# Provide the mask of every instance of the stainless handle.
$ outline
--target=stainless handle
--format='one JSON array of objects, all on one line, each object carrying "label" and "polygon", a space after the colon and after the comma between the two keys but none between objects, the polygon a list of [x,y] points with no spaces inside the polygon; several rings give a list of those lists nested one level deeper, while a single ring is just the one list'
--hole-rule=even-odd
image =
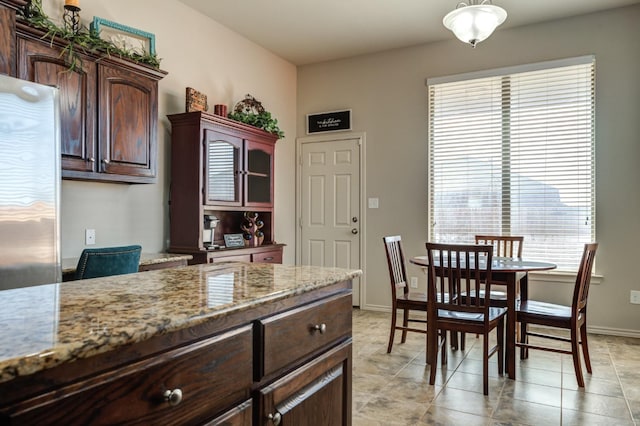
[{"label": "stainless handle", "polygon": [[166,390],[163,395],[166,402],[171,406],[176,406],[181,403],[183,396],[181,389],[177,388],[178,389],[170,390]]},{"label": "stainless handle", "polygon": [[272,256],[268,256],[270,257],[265,257],[264,260],[266,261],[270,261],[274,259],[274,257]]},{"label": "stainless handle", "polygon": [[269,420],[271,420],[274,425],[277,426],[280,424],[281,420],[281,415],[277,410],[275,414],[270,414],[267,416]]},{"label": "stainless handle", "polygon": [[317,324],[313,326],[312,330],[316,330],[320,332],[320,334],[324,334],[326,331],[327,325],[324,323],[320,324]]},{"label": "stainless handle", "polygon": [[87,159],[89,160],[87,161],[91,162],[95,162],[95,158],[93,157],[91,157]]},{"label": "stainless handle", "polygon": [[351,231],[351,233],[355,235],[356,234],[358,234],[358,230],[355,228],[354,227]]},{"label": "stainless handle", "polygon": [[107,159],[103,159],[102,162],[105,164],[109,164],[110,162],[111,161]]}]

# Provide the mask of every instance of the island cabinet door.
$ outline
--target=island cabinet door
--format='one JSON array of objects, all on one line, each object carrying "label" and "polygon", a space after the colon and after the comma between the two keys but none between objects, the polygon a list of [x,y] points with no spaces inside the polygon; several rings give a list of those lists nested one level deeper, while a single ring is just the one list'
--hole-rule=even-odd
[{"label": "island cabinet door", "polygon": [[249,409],[243,404],[250,399],[253,366],[252,345],[253,335],[251,326],[245,326],[126,366],[56,390],[44,396],[21,402],[1,411],[0,422],[14,425],[84,425],[105,424],[174,425],[204,424],[220,416],[236,414],[236,418],[247,417],[240,408]]},{"label": "island cabinet door", "polygon": [[352,348],[350,339],[264,388],[260,391],[258,421],[258,425],[281,426],[293,425],[298,426],[339,426],[351,424],[351,354]]}]

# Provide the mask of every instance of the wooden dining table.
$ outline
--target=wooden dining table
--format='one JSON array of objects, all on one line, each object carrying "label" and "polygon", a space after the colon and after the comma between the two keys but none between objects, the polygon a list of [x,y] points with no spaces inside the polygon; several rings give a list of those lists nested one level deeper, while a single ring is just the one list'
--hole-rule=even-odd
[{"label": "wooden dining table", "polygon": [[[557,265],[553,263],[547,262],[532,261],[520,258],[502,257],[493,257],[491,270],[492,276],[492,281],[498,281],[506,283],[507,305],[508,310],[507,315],[505,339],[506,340],[505,357],[505,367],[509,378],[516,379],[515,357],[516,353],[516,303],[519,293],[521,300],[526,300],[528,296],[528,272],[541,271],[556,269]],[[425,254],[424,256],[417,256],[410,259],[411,263],[424,268],[428,267],[428,259]]]}]

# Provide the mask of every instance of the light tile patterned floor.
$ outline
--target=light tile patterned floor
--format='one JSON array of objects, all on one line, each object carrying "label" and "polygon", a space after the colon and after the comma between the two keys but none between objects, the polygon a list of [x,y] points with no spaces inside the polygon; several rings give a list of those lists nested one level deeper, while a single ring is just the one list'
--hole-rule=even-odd
[{"label": "light tile patterned floor", "polygon": [[539,351],[530,351],[529,359],[522,361],[517,358],[517,381],[498,375],[495,355],[490,360],[490,382],[489,397],[482,394],[481,337],[467,336],[465,351],[450,351],[448,365],[442,367],[438,360],[438,374],[435,386],[428,384],[429,367],[425,362],[425,335],[409,332],[406,344],[400,344],[400,332],[396,333],[395,343],[391,354],[386,353],[390,323],[390,313],[355,310],[353,316],[353,426],[394,425],[576,425],[640,425],[640,339],[624,338],[589,334],[589,346],[594,374],[585,373],[585,389],[577,388],[571,356]]}]

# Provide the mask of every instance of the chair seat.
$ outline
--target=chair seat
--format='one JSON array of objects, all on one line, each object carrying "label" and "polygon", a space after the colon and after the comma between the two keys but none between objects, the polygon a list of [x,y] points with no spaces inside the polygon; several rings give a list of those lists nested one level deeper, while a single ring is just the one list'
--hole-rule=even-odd
[{"label": "chair seat", "polygon": [[[427,297],[426,293],[416,292],[408,292],[410,293],[402,294],[397,296],[397,300],[400,301],[423,302],[426,303],[427,301]],[[425,309],[426,311],[426,306]]]},{"label": "chair seat", "polygon": [[564,305],[560,305],[532,300],[528,300],[521,302],[518,310],[518,315],[535,316],[543,319],[556,320],[554,321],[563,320],[570,321],[572,313],[571,307]]},{"label": "chair seat", "polygon": [[[468,321],[482,323],[484,320],[484,313],[475,313],[446,310],[438,309],[438,315],[439,319],[446,320],[453,320]],[[506,308],[498,307],[489,307],[489,321],[493,321],[506,314],[507,310]]]}]

